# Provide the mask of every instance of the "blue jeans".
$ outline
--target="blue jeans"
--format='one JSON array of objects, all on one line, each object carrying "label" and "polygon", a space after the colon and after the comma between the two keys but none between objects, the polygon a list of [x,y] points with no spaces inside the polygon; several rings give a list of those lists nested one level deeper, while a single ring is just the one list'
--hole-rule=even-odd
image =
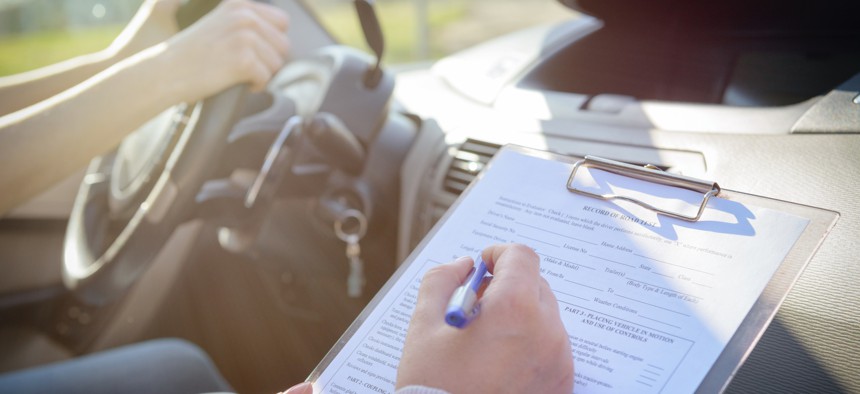
[{"label": "blue jeans", "polygon": [[127,346],[93,354],[70,360],[0,375],[0,393],[45,393],[54,392],[70,394],[75,393],[196,393],[232,391],[207,355],[198,347],[186,341],[177,339],[160,339]]}]

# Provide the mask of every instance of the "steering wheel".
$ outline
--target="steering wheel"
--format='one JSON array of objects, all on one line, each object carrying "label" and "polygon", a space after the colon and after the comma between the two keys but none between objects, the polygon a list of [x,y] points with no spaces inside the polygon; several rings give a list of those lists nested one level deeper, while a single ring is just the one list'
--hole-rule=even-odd
[{"label": "steering wheel", "polygon": [[373,61],[368,55],[347,47],[333,46],[324,48],[308,59],[294,61],[275,76],[267,88],[274,100],[269,108],[240,120],[239,115],[246,93],[244,87],[236,86],[196,104],[175,106],[153,119],[124,140],[115,152],[93,159],[82,182],[69,219],[64,246],[63,278],[65,285],[87,303],[104,304],[125,291],[145,270],[178,225],[192,218],[198,192],[213,173],[228,143],[248,134],[260,132],[277,132],[292,115],[310,117],[319,112],[336,113],[365,147],[371,142],[386,116],[394,82],[387,72],[378,85],[369,88],[360,83]]},{"label": "steering wheel", "polygon": [[113,153],[93,159],[80,186],[70,217],[65,237],[63,271],[64,283],[85,301],[95,304],[105,303],[133,283],[167,240],[175,227],[186,220],[196,192],[212,170],[214,157],[218,157],[237,114],[240,103],[245,94],[243,87],[235,87],[195,104],[172,107],[147,123],[125,139]]}]

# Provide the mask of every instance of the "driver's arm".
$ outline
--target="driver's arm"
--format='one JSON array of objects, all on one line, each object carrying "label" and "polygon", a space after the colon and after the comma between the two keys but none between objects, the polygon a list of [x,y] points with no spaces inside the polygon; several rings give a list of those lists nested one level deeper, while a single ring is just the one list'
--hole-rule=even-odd
[{"label": "driver's arm", "polygon": [[181,0],[146,0],[129,23],[109,47],[101,51],[84,55],[34,70],[15,75],[0,77],[0,114],[8,114],[39,102],[74,86],[127,57],[164,40],[175,34],[178,30],[175,15]]},{"label": "driver's arm", "polygon": [[85,165],[89,159],[117,145],[126,134],[171,105],[199,100],[238,83],[248,82],[253,89],[261,89],[286,60],[288,53],[288,42],[285,33],[288,23],[287,15],[273,6],[244,0],[227,0],[195,24],[166,41],[153,46],[123,60],[70,88],[26,108],[0,117],[0,191],[0,215],[74,172]]}]

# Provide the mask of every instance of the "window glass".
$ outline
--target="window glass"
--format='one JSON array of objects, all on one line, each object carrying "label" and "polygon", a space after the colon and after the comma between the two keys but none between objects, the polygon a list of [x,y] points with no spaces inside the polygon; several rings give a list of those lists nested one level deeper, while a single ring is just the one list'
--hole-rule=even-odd
[{"label": "window glass", "polygon": [[[381,21],[386,40],[385,62],[393,64],[435,59],[505,33],[538,24],[563,20],[571,17],[574,13],[554,0],[376,0],[375,5]],[[134,14],[143,0],[0,0],[0,76],[12,74],[44,66],[79,55],[100,50],[108,46]],[[339,43],[367,49],[351,0],[304,0]]]},{"label": "window glass", "polygon": [[0,75],[13,74],[44,66],[79,55],[105,49],[131,18],[143,0],[0,0]]},{"label": "window glass", "polygon": [[[376,0],[375,5],[386,40],[385,61],[390,64],[436,59],[502,34],[542,23],[549,23],[571,18],[575,13],[554,0]],[[307,4],[336,39],[343,44],[367,49],[366,44],[351,0],[305,0]]]}]

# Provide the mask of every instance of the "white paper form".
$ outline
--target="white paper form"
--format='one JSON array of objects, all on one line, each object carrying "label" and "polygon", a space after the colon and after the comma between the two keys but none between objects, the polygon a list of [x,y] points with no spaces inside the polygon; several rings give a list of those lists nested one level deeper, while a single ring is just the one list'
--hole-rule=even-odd
[{"label": "white paper form", "polygon": [[[692,223],[660,216],[631,204],[618,204],[570,193],[564,186],[573,165],[502,149],[488,169],[420,251],[315,382],[315,392],[332,393],[394,392],[396,371],[421,278],[428,269],[463,255],[477,257],[483,248],[494,243],[518,242],[531,246],[541,258],[541,272],[554,291],[571,343],[575,369],[575,393],[660,393],[691,392],[696,389],[809,221],[780,211],[759,208],[717,198],[712,199],[699,222]],[[655,185],[600,171],[591,171],[583,180],[598,187],[636,190],[681,201],[689,197]]]}]

